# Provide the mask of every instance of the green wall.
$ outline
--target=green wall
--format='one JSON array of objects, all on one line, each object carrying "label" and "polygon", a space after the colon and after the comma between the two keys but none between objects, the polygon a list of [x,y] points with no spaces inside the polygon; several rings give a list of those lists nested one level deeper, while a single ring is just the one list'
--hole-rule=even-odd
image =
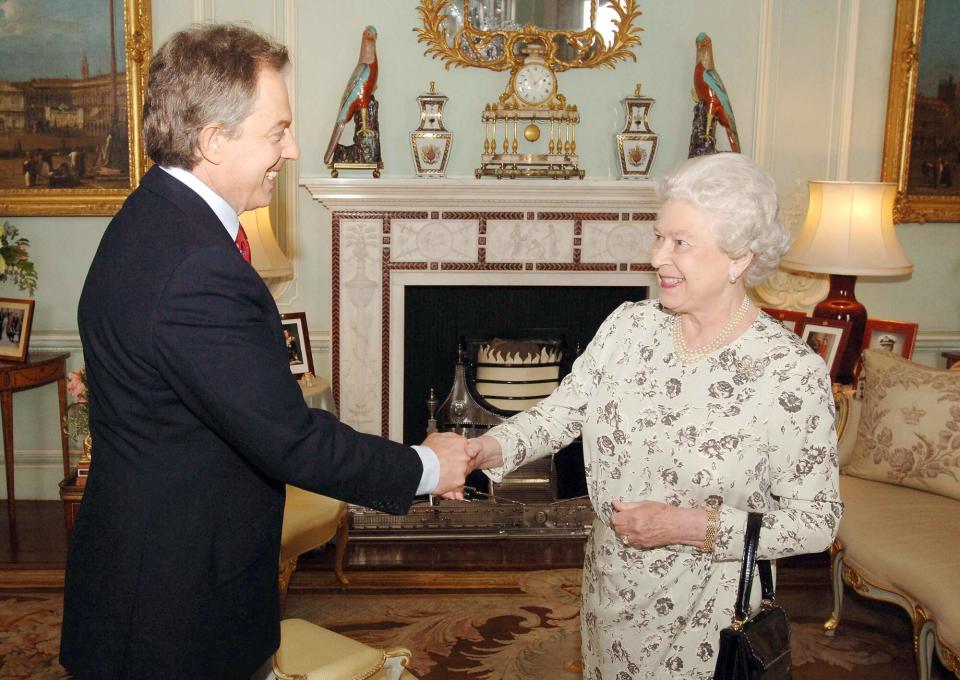
[{"label": "green wall", "polygon": [[[651,128],[661,136],[654,176],[686,157],[692,108],[690,92],[697,34],[704,30],[712,36],[717,67],[732,97],[744,152],[761,160],[776,177],[785,210],[803,213],[806,179],[879,179],[895,0],[723,0],[641,0],[642,45],[635,50],[638,59],[610,69],[569,71],[559,74],[559,87],[582,113],[577,145],[588,179],[617,177],[613,137],[623,126],[622,98],[642,81],[644,93],[657,99],[650,116]],[[413,27],[419,24],[415,0],[153,0],[153,45],[195,21],[245,21],[291,44],[294,66],[295,129],[303,155],[292,171],[297,176],[327,176],[322,160],[343,86],[357,59],[361,31],[367,23],[377,26],[383,157],[386,176],[414,176],[407,133],[419,123],[415,98],[433,80],[450,99],[444,122],[456,135],[448,174],[471,177],[482,147],[480,111],[504,89],[509,75],[480,69],[445,69],[441,62],[424,56]],[[902,280],[861,281],[856,291],[874,317],[919,322],[921,330],[916,359],[937,366],[942,349],[960,348],[960,226],[955,224],[899,225],[898,233],[916,271]],[[108,219],[94,218],[10,218],[32,242],[31,252],[40,272],[32,347],[39,349],[71,350],[71,368],[81,363],[75,310],[85,274]],[[300,187],[287,198],[297,222],[290,229],[298,276],[279,298],[281,310],[307,312],[318,374],[329,375],[330,252],[329,213]],[[49,388],[15,396],[17,498],[55,498],[59,463],[55,388]],[[15,287],[3,283],[0,295],[20,297]]]}]

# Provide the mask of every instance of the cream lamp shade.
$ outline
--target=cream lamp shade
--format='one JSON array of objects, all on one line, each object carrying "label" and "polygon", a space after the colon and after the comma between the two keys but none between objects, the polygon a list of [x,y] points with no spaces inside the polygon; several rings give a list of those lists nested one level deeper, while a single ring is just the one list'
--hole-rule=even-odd
[{"label": "cream lamp shade", "polygon": [[250,244],[252,263],[253,268],[264,278],[290,278],[293,274],[292,263],[281,250],[277,242],[272,229],[268,206],[241,213],[239,218]]},{"label": "cream lamp shade", "polygon": [[810,272],[860,276],[893,276],[911,273],[913,269],[898,240],[894,226],[892,214],[897,187],[894,183],[862,182],[809,181],[809,204],[805,222],[791,249],[781,261],[781,265],[786,268]]}]

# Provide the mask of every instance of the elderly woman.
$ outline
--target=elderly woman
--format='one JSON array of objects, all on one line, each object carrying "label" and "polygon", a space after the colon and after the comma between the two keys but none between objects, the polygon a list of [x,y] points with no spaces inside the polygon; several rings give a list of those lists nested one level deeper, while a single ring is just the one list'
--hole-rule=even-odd
[{"label": "elderly woman", "polygon": [[586,550],[582,589],[582,653],[585,679],[712,678],[720,630],[731,623],[748,511],[765,513],[758,556],[771,559],[824,550],[833,541],[841,514],[830,380],[825,364],[798,337],[752,305],[745,291],[772,272],[791,241],[779,219],[774,182],[743,155],[728,153],[690,159],[660,184],[663,209],[656,225],[651,261],[659,275],[660,299],[623,304],[605,322],[558,389],[543,402],[472,441],[479,466],[495,481],[518,466],[553,453],[582,433],[588,490],[597,515]]}]

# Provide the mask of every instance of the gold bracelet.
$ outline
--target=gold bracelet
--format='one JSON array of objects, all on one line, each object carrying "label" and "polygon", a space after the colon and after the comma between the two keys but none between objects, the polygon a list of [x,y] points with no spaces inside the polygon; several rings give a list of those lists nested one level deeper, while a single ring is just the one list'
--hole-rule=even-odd
[{"label": "gold bracelet", "polygon": [[715,546],[715,541],[717,533],[717,520],[719,512],[719,508],[711,505],[706,508],[707,518],[705,539],[699,551],[703,553],[710,553],[714,552]]}]

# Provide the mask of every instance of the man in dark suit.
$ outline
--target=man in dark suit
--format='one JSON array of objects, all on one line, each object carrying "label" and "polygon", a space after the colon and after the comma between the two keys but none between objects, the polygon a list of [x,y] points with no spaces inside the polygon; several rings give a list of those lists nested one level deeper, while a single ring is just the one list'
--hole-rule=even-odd
[{"label": "man in dark suit", "polygon": [[405,513],[417,493],[458,493],[472,457],[462,437],[434,434],[416,449],[357,432],[326,412],[308,409],[292,376],[275,303],[250,261],[237,213],[269,204],[279,168],[299,155],[285,83],[286,49],[253,32],[234,26],[205,26],[178,33],[160,48],[151,65],[144,115],[144,139],[155,164],[107,228],[86,279],[78,310],[90,391],[93,462],[68,557],[60,659],[65,668],[82,680],[205,678],[246,679],[277,649],[279,637],[277,572],[285,483],[392,513]]}]

